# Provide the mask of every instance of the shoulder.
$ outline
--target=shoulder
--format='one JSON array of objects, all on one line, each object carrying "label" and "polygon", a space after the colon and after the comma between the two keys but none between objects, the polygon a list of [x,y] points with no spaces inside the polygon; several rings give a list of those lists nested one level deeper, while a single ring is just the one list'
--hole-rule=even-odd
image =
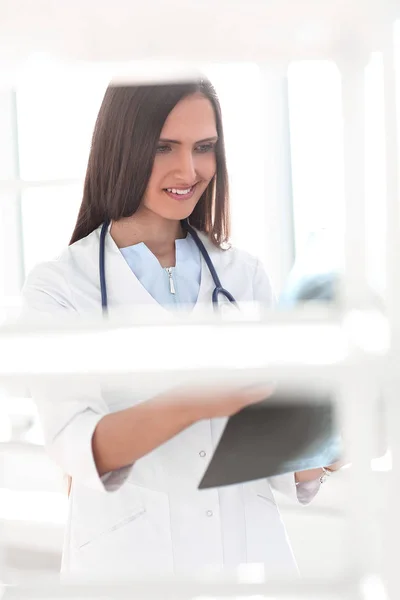
[{"label": "shoulder", "polygon": [[68,258],[66,252],[53,260],[48,261],[37,264],[29,273],[22,289],[22,295],[25,299],[29,297],[33,294],[44,293],[55,296],[58,292],[62,292],[66,297],[69,296],[68,291],[67,277],[68,273]]},{"label": "shoulder", "polygon": [[99,232],[96,230],[87,237],[64,249],[59,256],[51,260],[37,264],[29,273],[22,288],[22,298],[24,307],[47,310],[52,304],[56,306],[74,309],[73,292],[73,283],[80,270],[85,269],[85,263],[91,259],[91,251],[94,246],[94,242]]},{"label": "shoulder", "polygon": [[251,289],[251,300],[271,306],[275,304],[275,300],[270,279],[261,260],[254,255],[231,244],[227,249],[216,247],[209,238],[203,234],[199,234],[200,239],[204,244],[217,270],[231,286],[238,285],[238,294],[241,295],[240,290],[246,289],[246,295]]},{"label": "shoulder", "polygon": [[223,267],[238,267],[251,273],[256,271],[260,262],[258,258],[250,253],[229,243],[226,247],[217,247],[206,234],[198,232],[199,237],[205,246],[207,251],[212,259],[217,261]]}]

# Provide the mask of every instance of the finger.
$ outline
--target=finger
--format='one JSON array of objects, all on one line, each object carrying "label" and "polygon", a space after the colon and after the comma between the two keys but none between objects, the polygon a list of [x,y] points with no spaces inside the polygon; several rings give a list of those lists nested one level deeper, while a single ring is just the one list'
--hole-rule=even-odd
[{"label": "finger", "polygon": [[260,397],[268,398],[274,392],[274,388],[270,385],[264,384],[266,385],[262,385],[258,384],[258,385],[249,386],[244,389],[244,391],[248,394],[250,394],[255,397],[259,396]]}]

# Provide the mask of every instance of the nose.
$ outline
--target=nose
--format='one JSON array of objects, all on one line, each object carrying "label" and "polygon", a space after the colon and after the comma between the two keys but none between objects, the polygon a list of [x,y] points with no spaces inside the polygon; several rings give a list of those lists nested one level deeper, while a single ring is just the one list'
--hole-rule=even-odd
[{"label": "nose", "polygon": [[176,166],[176,176],[182,183],[190,185],[194,183],[196,179],[196,169],[193,154],[191,151],[186,150],[181,152]]}]

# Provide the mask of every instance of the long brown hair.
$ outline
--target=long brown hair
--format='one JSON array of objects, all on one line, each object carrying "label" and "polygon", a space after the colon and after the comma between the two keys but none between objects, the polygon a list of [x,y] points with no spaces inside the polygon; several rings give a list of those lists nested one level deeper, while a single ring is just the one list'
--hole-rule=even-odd
[{"label": "long brown hair", "polygon": [[210,100],[215,114],[218,138],[216,149],[216,174],[203,194],[189,219],[192,226],[208,235],[213,243],[219,246],[228,240],[230,226],[228,181],[220,104],[212,84],[206,78],[195,82],[171,84],[126,86],[110,85],[107,89],[95,125],[84,185],[83,197],[74,231],[70,243],[71,244],[85,237],[107,220],[116,220],[133,215],[138,209],[146,190],[152,170],[158,140],[164,124],[169,114],[178,102],[185,97],[199,92]]}]

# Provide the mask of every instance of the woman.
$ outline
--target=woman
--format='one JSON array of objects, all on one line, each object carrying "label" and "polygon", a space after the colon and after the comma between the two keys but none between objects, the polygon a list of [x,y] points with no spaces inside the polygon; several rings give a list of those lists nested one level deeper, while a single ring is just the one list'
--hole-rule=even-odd
[{"label": "woman", "polygon": [[[245,562],[263,562],[269,575],[296,573],[296,567],[269,483],[264,480],[217,490],[198,491],[197,486],[220,435],[227,416],[266,397],[266,389],[231,389],[221,394],[166,390],[162,381],[155,381],[151,389],[134,381],[122,386],[72,384],[36,389],[34,394],[40,412],[49,453],[72,479],[68,519],[63,556],[63,572],[71,574],[109,575],[121,572],[134,575],[153,570],[160,572],[181,572],[187,569],[232,567]],[[102,296],[99,281],[99,253],[101,230],[105,235],[105,270],[108,312],[148,303],[161,314],[181,305],[195,313],[205,306],[212,310],[211,296],[215,285],[195,240],[197,231],[223,282],[239,303],[254,301],[272,304],[270,283],[260,263],[250,255],[232,248],[221,249],[229,238],[228,187],[220,106],[210,82],[203,80],[196,83],[134,87],[109,87],[102,103],[94,131],[81,208],[69,248],[55,261],[38,266],[29,276],[22,294],[30,313],[68,315],[100,312]],[[272,482],[296,496],[306,504],[318,490],[321,469],[277,478]],[[182,340],[184,352],[191,348]]]}]

